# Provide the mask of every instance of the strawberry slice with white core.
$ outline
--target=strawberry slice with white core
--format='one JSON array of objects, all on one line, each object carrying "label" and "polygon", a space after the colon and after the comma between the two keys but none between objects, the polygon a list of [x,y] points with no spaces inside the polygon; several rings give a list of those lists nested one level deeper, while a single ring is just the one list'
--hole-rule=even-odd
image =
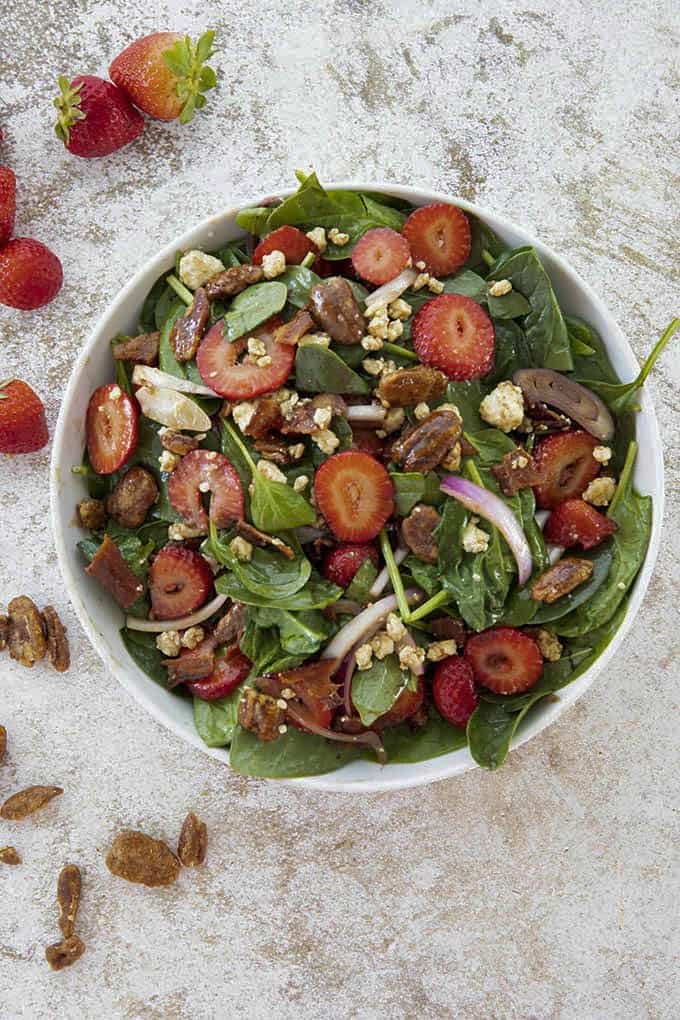
[{"label": "strawberry slice with white core", "polygon": [[436,203],[415,210],[408,218],[402,231],[409,244],[414,264],[424,261],[426,270],[436,276],[443,276],[457,271],[467,261],[471,248],[471,233],[468,218],[458,207],[444,203]]},{"label": "strawberry slice with white core", "polygon": [[159,620],[172,620],[181,618],[193,612],[205,603],[213,589],[213,575],[210,566],[200,553],[184,545],[175,543],[164,546],[159,552],[150,567],[148,580],[153,616]]},{"label": "strawberry slice with white core", "polygon": [[543,659],[537,643],[531,638],[519,630],[509,627],[495,627],[470,637],[466,643],[464,653],[465,658],[472,668],[476,682],[497,694],[509,695],[525,691],[533,687],[538,680],[543,670]]},{"label": "strawberry slice with white core", "polygon": [[[242,486],[238,473],[226,456],[215,451],[197,449],[184,455],[168,480],[168,498],[173,508],[193,527],[208,530],[209,517],[218,528],[224,528],[244,516],[244,499]],[[210,511],[208,516],[203,504],[203,497],[207,497],[210,493]]]},{"label": "strawberry slice with white core", "polygon": [[482,378],[493,368],[495,353],[495,334],[492,322],[477,302],[461,295],[444,293],[425,303],[415,316],[412,329],[413,345],[421,361],[444,372],[450,379],[458,381]]},{"label": "strawberry slice with white core", "polygon": [[588,485],[600,473],[601,465],[593,456],[593,451],[598,444],[597,440],[584,430],[570,430],[545,437],[536,446],[534,453],[534,461],[541,477],[541,482],[533,487],[538,507],[546,509],[556,508],[563,502],[580,497]]},{"label": "strawberry slice with white core", "polygon": [[109,384],[96,389],[89,400],[86,417],[86,432],[88,456],[93,469],[99,474],[110,474],[116,471],[126,463],[136,447],[138,431],[138,410],[134,401],[116,384]]},{"label": "strawberry slice with white core", "polygon": [[356,244],[352,253],[352,264],[357,274],[365,280],[375,285],[383,285],[397,276],[409,263],[411,253],[408,241],[400,234],[389,228],[374,228],[367,231]]},{"label": "strawberry slice with white core", "polygon": [[317,470],[314,481],[315,503],[335,535],[341,540],[353,543],[366,542],[376,537],[394,511],[394,488],[385,467],[369,454],[357,451],[346,451],[329,457]]},{"label": "strawberry slice with white core", "polygon": [[[203,340],[197,352],[196,363],[202,380],[218,394],[231,400],[243,401],[276,390],[284,384],[293,369],[296,348],[292,345],[277,343],[274,339],[274,332],[284,324],[279,317],[275,316],[247,336],[230,343],[223,337],[223,324],[221,320],[212,327]],[[247,341],[251,336],[264,342],[265,354],[257,357],[249,356]],[[271,363],[266,363],[267,356],[271,359]],[[264,359],[266,364],[257,364]]]}]

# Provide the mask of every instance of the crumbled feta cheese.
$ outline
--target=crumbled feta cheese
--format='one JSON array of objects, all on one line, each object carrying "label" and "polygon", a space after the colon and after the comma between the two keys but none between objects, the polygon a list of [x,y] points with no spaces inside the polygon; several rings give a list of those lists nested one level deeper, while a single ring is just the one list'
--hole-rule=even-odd
[{"label": "crumbled feta cheese", "polygon": [[326,230],[322,227],[316,227],[306,233],[307,238],[317,247],[319,253],[323,254],[327,247]]},{"label": "crumbled feta cheese", "polygon": [[257,358],[256,363],[257,367],[264,368],[269,367],[272,363],[272,356],[266,354]]},{"label": "crumbled feta cheese", "polygon": [[399,339],[403,334],[403,325],[400,320],[390,321],[387,330],[387,339],[392,342]]},{"label": "crumbled feta cheese", "polygon": [[222,262],[217,258],[198,250],[190,250],[181,257],[179,264],[179,278],[190,290],[195,290],[202,286],[213,276],[225,268]]},{"label": "crumbled feta cheese", "polygon": [[408,302],[401,298],[398,298],[389,305],[388,312],[390,318],[405,321],[412,315],[412,309]]},{"label": "crumbled feta cheese", "polygon": [[202,536],[206,533],[205,529],[200,527],[196,528],[184,523],[174,523],[169,526],[168,533],[168,539],[171,541],[181,541]]},{"label": "crumbled feta cheese", "polygon": [[417,421],[421,421],[425,419],[430,413],[430,409],[429,405],[425,402],[419,402],[414,409],[414,415]]},{"label": "crumbled feta cheese", "polygon": [[201,626],[195,626],[185,630],[181,636],[181,643],[182,647],[192,650],[196,648],[201,642],[206,634]]},{"label": "crumbled feta cheese", "polygon": [[314,424],[323,429],[329,425],[332,419],[332,411],[330,407],[319,407],[314,410],[313,419]]},{"label": "crumbled feta cheese", "polygon": [[309,346],[315,346],[329,348],[331,341],[331,337],[326,333],[320,332],[318,333],[309,333],[300,338],[298,342],[298,347]]},{"label": "crumbled feta cheese", "polygon": [[175,470],[180,459],[180,457],[168,450],[164,449],[159,458],[159,464],[162,472],[169,473]]},{"label": "crumbled feta cheese", "polygon": [[409,645],[405,645],[399,650],[398,655],[400,665],[417,675],[425,659],[425,650],[421,648]]},{"label": "crumbled feta cheese", "polygon": [[441,294],[444,290],[444,283],[436,278],[431,275],[427,283],[428,288],[432,293],[437,294]]},{"label": "crumbled feta cheese", "polygon": [[537,644],[544,659],[551,662],[558,661],[560,658],[563,650],[563,646],[556,635],[545,629],[541,628],[532,635]]},{"label": "crumbled feta cheese", "polygon": [[602,464],[607,464],[612,456],[612,451],[610,447],[600,445],[593,448],[592,455],[596,461]]},{"label": "crumbled feta cheese", "polygon": [[420,260],[416,262],[415,266],[418,270],[423,271],[426,269],[426,264],[424,261]]},{"label": "crumbled feta cheese", "polygon": [[431,643],[428,647],[426,657],[428,661],[437,662],[456,654],[457,646],[455,639],[447,639],[440,641]]},{"label": "crumbled feta cheese", "polygon": [[288,452],[292,460],[297,460],[301,459],[304,455],[305,451],[305,447],[304,443],[300,442],[301,443],[294,444],[288,447]]},{"label": "crumbled feta cheese", "polygon": [[371,645],[374,655],[378,660],[382,660],[388,655],[392,654],[394,650],[394,642],[385,631],[380,631],[371,640]]},{"label": "crumbled feta cheese", "polygon": [[362,645],[356,650],[355,655],[356,665],[358,670],[365,670],[369,668],[371,664],[373,656],[373,650],[370,644],[367,643]]},{"label": "crumbled feta cheese", "polygon": [[462,455],[462,448],[460,442],[456,442],[452,448],[448,452],[440,464],[441,468],[450,472],[456,472],[460,470]]},{"label": "crumbled feta cheese", "polygon": [[328,233],[328,239],[334,244],[341,247],[345,246],[349,241],[349,234],[341,231],[336,227],[332,227]]},{"label": "crumbled feta cheese", "polygon": [[270,253],[263,256],[262,263],[263,274],[266,280],[271,280],[282,274],[286,268],[286,259],[284,253],[278,250],[275,250]]},{"label": "crumbled feta cheese", "polygon": [[117,400],[121,397],[122,393],[120,386],[114,385],[109,392],[109,396],[108,399],[113,401]]},{"label": "crumbled feta cheese", "polygon": [[279,724],[278,729],[278,731],[280,735],[284,735],[288,732],[288,728],[286,724]]},{"label": "crumbled feta cheese", "polygon": [[388,616],[386,622],[386,631],[389,637],[394,641],[401,641],[404,637],[406,633],[406,628],[399,616],[391,611]]},{"label": "crumbled feta cheese", "polygon": [[253,417],[256,411],[256,403],[245,401],[240,403],[236,403],[232,409],[232,418],[242,432],[247,428]]},{"label": "crumbled feta cheese", "polygon": [[595,506],[604,506],[609,505],[616,491],[616,483],[614,479],[607,476],[602,476],[591,481],[583,493],[581,498],[585,501]]},{"label": "crumbled feta cheese", "polygon": [[290,392],[287,398],[282,400],[280,403],[281,412],[285,420],[290,420],[293,415],[295,406],[299,403],[300,398],[297,392]]},{"label": "crumbled feta cheese", "polygon": [[383,365],[381,372],[381,378],[383,378],[394,373],[397,369],[396,364],[393,360],[386,360]]},{"label": "crumbled feta cheese", "polygon": [[429,283],[430,278],[429,274],[425,272],[421,272],[416,278],[416,279],[412,285],[412,290],[419,291]]},{"label": "crumbled feta cheese", "polygon": [[266,346],[262,339],[255,337],[250,337],[247,342],[248,353],[256,357],[264,356],[267,352]]},{"label": "crumbled feta cheese", "polygon": [[181,646],[180,636],[178,630],[169,630],[161,633],[157,636],[155,643],[158,650],[164,655],[171,658],[178,657]]},{"label": "crumbled feta cheese", "polygon": [[483,420],[507,434],[521,425],[524,419],[524,403],[522,390],[510,381],[506,380],[498,384],[481,402],[479,406],[479,414]]},{"label": "crumbled feta cheese", "polygon": [[300,475],[294,480],[293,487],[294,491],[298,492],[302,492],[308,486],[309,482],[309,477],[306,475]]},{"label": "crumbled feta cheese", "polygon": [[489,542],[489,535],[477,526],[479,518],[473,516],[469,521],[463,530],[462,539],[463,549],[467,552],[473,553],[484,552],[488,548]]},{"label": "crumbled feta cheese", "polygon": [[373,304],[368,304],[364,312],[364,318],[371,319],[377,316],[382,316],[383,313],[387,314],[387,306],[385,302],[380,302]]},{"label": "crumbled feta cheese", "polygon": [[399,407],[395,407],[388,410],[382,425],[383,430],[388,434],[400,429],[405,420],[405,412],[403,408]]},{"label": "crumbled feta cheese", "polygon": [[385,360],[382,358],[372,359],[374,358],[367,358],[362,361],[362,367],[370,376],[379,376],[383,371],[385,364]]},{"label": "crumbled feta cheese", "polygon": [[370,352],[380,350],[383,346],[383,340],[378,337],[370,335],[365,335],[360,342],[363,349]]},{"label": "crumbled feta cheese", "polygon": [[498,281],[491,284],[489,288],[489,295],[495,297],[501,297],[511,292],[512,290],[512,283],[506,279]]},{"label": "crumbled feta cheese", "polygon": [[383,340],[387,339],[389,324],[386,307],[383,307],[382,311],[371,318],[368,323],[368,333]]},{"label": "crumbled feta cheese", "polygon": [[322,429],[312,435],[312,440],[319,448],[323,453],[329,456],[334,452],[339,445],[340,441],[338,437],[329,429]]},{"label": "crumbled feta cheese", "polygon": [[236,536],[229,544],[229,547],[236,559],[242,562],[247,562],[251,560],[253,552],[253,545],[249,542],[240,536]]},{"label": "crumbled feta cheese", "polygon": [[282,698],[289,700],[293,699],[295,697],[295,693],[293,689],[288,687],[286,687],[281,690],[281,694]]},{"label": "crumbled feta cheese", "polygon": [[258,471],[268,480],[278,482],[285,484],[287,480],[285,475],[275,463],[262,459],[258,461],[256,466]]}]

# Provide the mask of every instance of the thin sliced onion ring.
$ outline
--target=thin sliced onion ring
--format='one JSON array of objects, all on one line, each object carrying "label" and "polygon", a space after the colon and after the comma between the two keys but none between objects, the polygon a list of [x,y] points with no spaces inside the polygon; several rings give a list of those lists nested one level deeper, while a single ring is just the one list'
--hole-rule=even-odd
[{"label": "thin sliced onion ring", "polygon": [[218,611],[228,598],[226,594],[219,594],[215,598],[193,613],[184,617],[171,620],[151,620],[139,618],[132,616],[126,616],[125,625],[128,629],[145,632],[160,633],[170,630],[180,630],[187,629],[204,621]]},{"label": "thin sliced onion ring", "polygon": [[397,276],[369,294],[366,300],[366,304],[367,308],[381,304],[388,304],[395,300],[414,283],[418,275],[417,270],[410,268],[406,268],[400,272]]},{"label": "thin sliced onion ring", "polygon": [[462,477],[450,474],[443,479],[440,488],[446,494],[458,500],[469,510],[485,519],[499,530],[507,542],[517,563],[519,584],[524,585],[528,580],[532,571],[532,555],[525,535],[519,523],[507,505],[495,494]]},{"label": "thin sliced onion ring", "polygon": [[[378,597],[381,594],[389,580],[389,571],[386,565],[377,576],[373,584],[369,590],[369,595],[374,598]],[[401,564],[408,554],[409,549],[400,545],[394,552],[394,558],[398,567]]]},{"label": "thin sliced onion ring", "polygon": [[138,364],[133,368],[132,381],[135,385],[147,385],[174,390],[178,392],[211,397],[219,396],[212,389],[204,384],[195,383],[190,380],[173,376],[154,367]]},{"label": "thin sliced onion ring", "polygon": [[[378,625],[398,606],[396,595],[389,595],[377,602],[370,605],[340,629],[325,649],[322,655],[322,659],[335,658],[340,664],[361,640],[365,634]],[[419,600],[422,596],[420,589],[412,588],[405,591],[406,600],[410,604]]]},{"label": "thin sliced onion ring", "polygon": [[387,760],[385,750],[379,735],[374,731],[370,730],[357,734],[345,734],[325,728],[298,714],[294,707],[288,702],[287,715],[306,731],[334,741],[370,747],[374,750],[380,764],[385,765]]},{"label": "thin sliced onion ring", "polygon": [[347,420],[358,425],[379,425],[384,421],[387,412],[381,405],[374,403],[363,405],[353,405],[348,407],[347,412]]}]

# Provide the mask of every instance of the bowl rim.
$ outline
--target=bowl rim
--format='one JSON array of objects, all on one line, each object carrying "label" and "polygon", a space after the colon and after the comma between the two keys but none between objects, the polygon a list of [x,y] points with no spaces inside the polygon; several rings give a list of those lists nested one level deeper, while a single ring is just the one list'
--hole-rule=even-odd
[{"label": "bowl rim", "polygon": [[[231,205],[185,230],[139,267],[108,304],[91,331],[74,364],[61,403],[54,436],[50,468],[50,515],[59,568],[70,600],[87,637],[112,675],[154,719],[182,739],[228,767],[228,749],[208,747],[195,732],[159,708],[146,693],[153,682],[130,662],[121,663],[91,619],[81,593],[77,574],[71,570],[66,542],[74,533],[60,517],[59,498],[62,471],[70,469],[63,457],[68,410],[79,386],[80,375],[107,330],[107,322],[126,305],[132,293],[145,278],[150,287],[179,250],[186,250],[201,235],[208,235],[215,227],[233,221],[238,210],[262,203],[262,197]],[[630,593],[626,613],[609,645],[584,674],[560,692],[560,696],[540,718],[526,720],[513,737],[509,751],[514,751],[556,721],[571,704],[584,694],[618,650],[632,624],[646,592],[658,554],[665,497],[663,457],[658,422],[650,393],[643,387],[640,410],[646,417],[654,451],[653,522],[647,554]],[[453,203],[498,230],[522,235],[525,244],[533,246],[541,258],[548,257],[607,325],[606,346],[618,348],[633,374],[639,366],[626,337],[600,297],[563,256],[538,239],[522,225],[473,202],[442,192],[382,181],[330,181],[325,188],[365,192],[383,192],[419,205],[435,202]],[[337,792],[368,793],[409,788],[452,777],[478,767],[466,749],[421,762],[388,765],[372,778],[342,779],[346,767],[323,775],[270,781],[313,790]],[[296,188],[282,188],[276,193],[285,198],[295,193]],[[138,670],[143,682],[134,674]]]}]

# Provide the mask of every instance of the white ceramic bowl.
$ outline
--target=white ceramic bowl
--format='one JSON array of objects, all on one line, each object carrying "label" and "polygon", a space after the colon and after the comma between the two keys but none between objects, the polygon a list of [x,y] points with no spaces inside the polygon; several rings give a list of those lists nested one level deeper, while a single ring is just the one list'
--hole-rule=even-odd
[{"label": "white ceramic bowl", "polygon": [[[242,234],[235,222],[235,209],[227,209],[186,232],[140,269],[111,303],[83,349],[75,365],[62,404],[54,440],[51,468],[51,510],[57,553],[66,588],[85,632],[109,669],[122,685],[158,720],[184,740],[228,766],[228,749],[208,749],[196,734],[190,704],[163,690],[143,673],[128,656],[118,635],[123,616],[100,586],[84,572],[82,558],[76,547],[80,532],[74,525],[74,507],[84,494],[83,481],[69,469],[80,462],[85,441],[84,421],[88,398],[94,389],[114,378],[109,339],[116,334],[135,330],[144,297],[159,275],[173,266],[177,249],[197,248],[214,250]],[[388,184],[339,182],[331,186],[360,191],[382,191],[420,205],[438,201],[452,202],[476,215],[512,246],[531,244],[536,248],[551,278],[563,310],[588,320],[602,335],[615,368],[622,379],[634,378],[639,367],[629,345],[601,300],[562,258],[516,225],[469,202],[446,195]],[[664,494],[662,446],[651,398],[645,393],[638,419],[638,437],[645,454],[636,464],[635,484],[642,493],[653,495],[654,509],[651,539],[646,559],[630,595],[626,616],[612,642],[592,667],[554,699],[545,699],[520,727],[511,745],[515,748],[542,731],[589,688],[598,673],[608,666],[633,622],[649,582],[659,546]],[[368,761],[357,761],[324,776],[290,780],[295,785],[321,790],[367,792],[416,786],[462,773],[476,765],[465,748],[425,762],[380,766]]]}]

